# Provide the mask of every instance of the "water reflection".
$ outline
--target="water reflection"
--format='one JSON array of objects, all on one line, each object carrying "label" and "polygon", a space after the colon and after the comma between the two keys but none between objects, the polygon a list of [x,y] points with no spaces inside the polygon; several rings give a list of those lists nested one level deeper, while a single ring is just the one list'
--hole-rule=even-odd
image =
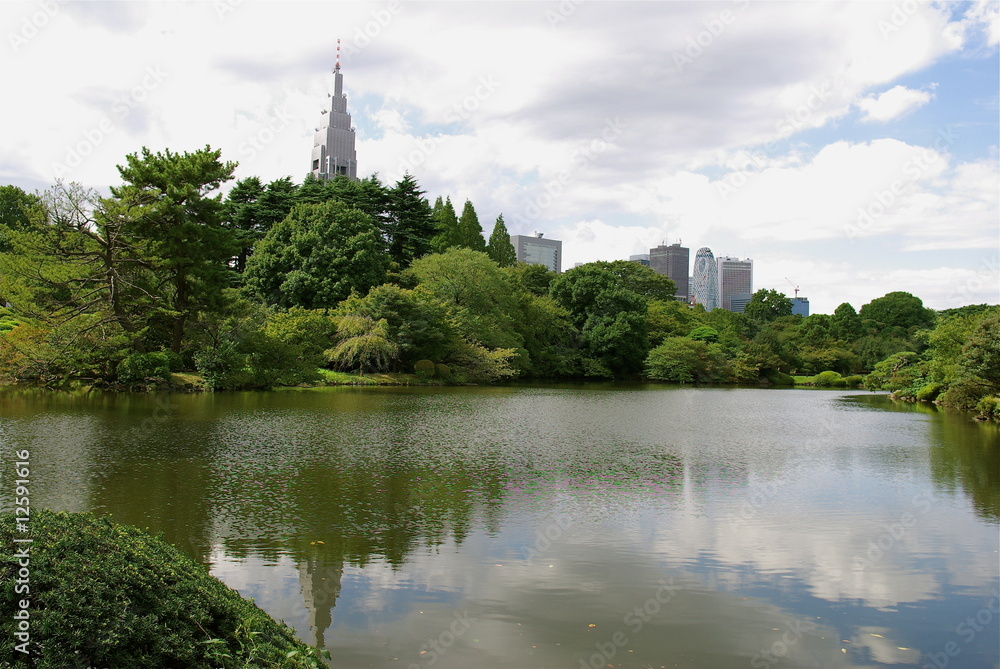
[{"label": "water reflection", "polygon": [[121,521],[159,531],[315,645],[332,649],[339,666],[397,666],[400,661],[423,667],[614,666],[863,666],[923,663],[951,641],[964,644],[948,666],[986,666],[997,660],[995,628],[966,641],[955,637],[956,624],[990,605],[984,595],[997,587],[998,462],[996,428],[888,403],[883,397],[819,392],[599,387],[585,388],[340,389],[186,396],[4,395],[2,428],[5,444],[30,447],[38,482],[35,505],[112,514]]}]

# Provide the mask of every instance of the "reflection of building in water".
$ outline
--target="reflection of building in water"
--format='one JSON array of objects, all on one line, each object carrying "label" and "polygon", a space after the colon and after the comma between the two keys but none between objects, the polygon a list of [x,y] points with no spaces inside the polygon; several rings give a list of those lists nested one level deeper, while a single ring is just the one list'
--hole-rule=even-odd
[{"label": "reflection of building in water", "polygon": [[316,648],[325,648],[323,634],[332,624],[332,611],[340,592],[344,566],[343,560],[339,559],[327,562],[315,555],[310,555],[298,563],[300,585],[304,603],[308,611],[308,623],[313,637],[307,641]]}]

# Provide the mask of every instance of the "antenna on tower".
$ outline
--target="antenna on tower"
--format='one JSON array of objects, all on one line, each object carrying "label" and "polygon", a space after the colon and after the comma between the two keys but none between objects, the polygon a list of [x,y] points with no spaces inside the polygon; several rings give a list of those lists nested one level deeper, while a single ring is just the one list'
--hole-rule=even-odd
[{"label": "antenna on tower", "polygon": [[340,64],[339,60],[340,56],[340,45],[341,41],[338,37],[337,41],[336,54],[336,58],[334,72],[339,72],[340,68]]}]

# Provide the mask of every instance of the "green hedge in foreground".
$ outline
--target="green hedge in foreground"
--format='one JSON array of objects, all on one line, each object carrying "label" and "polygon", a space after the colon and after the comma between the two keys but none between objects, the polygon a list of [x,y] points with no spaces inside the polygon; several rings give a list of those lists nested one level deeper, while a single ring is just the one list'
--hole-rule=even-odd
[{"label": "green hedge in foreground", "polygon": [[[3,641],[0,667],[33,667],[37,669],[128,668],[224,669],[253,667],[299,669],[325,667],[318,652],[296,639],[291,629],[272,618],[171,545],[137,529],[92,516],[32,509],[29,534],[15,532],[14,516],[9,513],[0,515],[0,539],[3,549],[0,571],[0,637]],[[22,599],[30,599],[30,659],[16,650],[15,621],[12,616]],[[15,592],[19,564],[13,537],[32,537],[29,553],[29,594]]]}]

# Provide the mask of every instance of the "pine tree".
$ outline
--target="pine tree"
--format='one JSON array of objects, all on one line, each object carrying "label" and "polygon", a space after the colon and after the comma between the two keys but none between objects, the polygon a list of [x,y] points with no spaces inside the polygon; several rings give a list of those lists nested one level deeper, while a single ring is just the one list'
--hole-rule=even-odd
[{"label": "pine tree", "polygon": [[462,246],[477,251],[482,252],[486,252],[486,242],[483,235],[483,231],[471,201],[466,200],[463,208],[463,212],[459,221],[459,226],[460,235],[459,240],[456,246]]},{"label": "pine tree", "polygon": [[431,240],[435,234],[435,226],[430,207],[415,179],[407,173],[389,192],[390,221],[389,228],[389,253],[392,260],[398,264],[400,269],[404,269],[410,265],[413,260],[427,254],[432,248]]},{"label": "pine tree", "polygon": [[510,267],[516,265],[516,251],[510,240],[510,236],[501,214],[497,219],[486,249],[488,256],[501,267]]}]

